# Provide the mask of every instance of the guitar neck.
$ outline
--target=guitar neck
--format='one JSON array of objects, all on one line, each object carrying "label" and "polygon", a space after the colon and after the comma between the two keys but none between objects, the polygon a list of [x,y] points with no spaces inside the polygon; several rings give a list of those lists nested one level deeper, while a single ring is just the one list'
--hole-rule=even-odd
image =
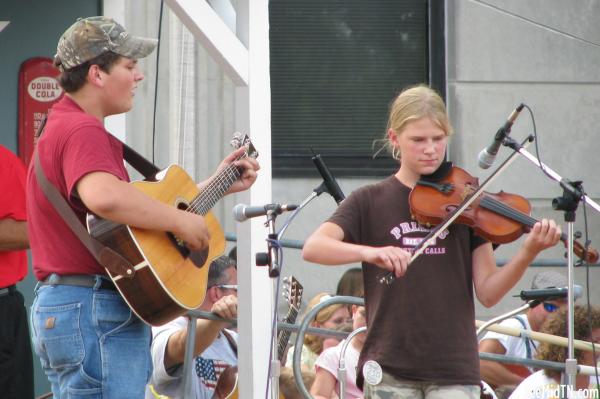
[{"label": "guitar neck", "polygon": [[[239,169],[232,164],[230,164],[217,173],[218,174],[209,181],[205,188],[191,201],[190,206],[187,210],[201,215],[206,215],[220,199],[224,196],[228,189],[232,186],[234,182],[238,180],[241,175]],[[237,160],[244,158],[246,154],[236,159]]]},{"label": "guitar neck", "polygon": [[[285,351],[291,334],[291,330],[282,330],[278,335],[278,343],[277,347],[278,351],[278,358],[280,362],[282,362]],[[288,312],[287,316],[284,318],[284,322],[291,324],[295,322],[298,312],[295,307],[291,307]]]}]

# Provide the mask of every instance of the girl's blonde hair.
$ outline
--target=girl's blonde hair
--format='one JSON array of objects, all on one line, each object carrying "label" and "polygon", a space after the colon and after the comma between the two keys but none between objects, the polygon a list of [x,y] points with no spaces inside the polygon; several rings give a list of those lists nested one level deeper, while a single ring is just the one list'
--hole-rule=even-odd
[{"label": "girl's blonde hair", "polygon": [[[347,306],[343,304],[333,304],[322,309],[316,316],[312,324],[317,323],[321,325],[331,318],[334,313],[339,309]],[[323,348],[323,336],[319,336],[306,334],[304,339],[304,343],[313,353],[320,354]],[[332,296],[330,294],[324,293],[318,294],[309,301],[306,312],[307,313],[317,305]]]},{"label": "girl's blonde hair", "polygon": [[396,135],[400,135],[408,123],[424,118],[428,118],[444,131],[447,136],[451,135],[453,131],[449,120],[444,102],[439,94],[433,89],[425,85],[421,84],[406,88],[397,96],[391,104],[387,126],[383,141],[386,147],[394,159],[399,160],[400,155],[397,149],[393,146],[388,137],[388,132],[390,129],[394,131]]}]

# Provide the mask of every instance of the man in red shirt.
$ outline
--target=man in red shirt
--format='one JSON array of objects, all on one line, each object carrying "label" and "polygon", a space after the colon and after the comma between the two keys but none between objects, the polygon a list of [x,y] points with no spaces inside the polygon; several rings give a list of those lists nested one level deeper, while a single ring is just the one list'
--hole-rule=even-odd
[{"label": "man in red shirt", "polygon": [[[203,216],[167,205],[147,195],[128,183],[129,177],[123,163],[123,144],[105,130],[103,123],[104,117],[129,111],[132,107],[135,90],[145,76],[137,68],[137,60],[150,54],[157,44],[157,40],[132,36],[120,24],[107,17],[91,17],[76,21],[60,38],[54,63],[61,71],[59,81],[66,94],[51,110],[44,131],[38,141],[36,152],[47,179],[55,186],[83,224],[88,211],[110,221],[143,229],[171,232],[193,250],[205,249],[208,243],[209,233]],[[151,330],[130,309],[107,277],[106,272],[60,217],[39,186],[32,161],[27,178],[27,208],[34,273],[39,281],[32,310],[32,323],[34,347],[52,387],[54,399],[84,395],[90,398],[142,398],[151,372],[150,344]],[[225,158],[219,168],[234,164],[242,176],[230,186],[228,193],[247,189],[255,182],[259,166],[255,160],[248,158],[237,160],[245,149],[241,148]]]},{"label": "man in red shirt", "polygon": [[0,390],[3,398],[19,399],[33,398],[33,365],[27,315],[22,294],[16,290],[16,284],[27,275],[27,259],[25,250],[29,247],[27,232],[25,204],[25,168],[22,162],[11,152],[0,145],[0,321]]}]

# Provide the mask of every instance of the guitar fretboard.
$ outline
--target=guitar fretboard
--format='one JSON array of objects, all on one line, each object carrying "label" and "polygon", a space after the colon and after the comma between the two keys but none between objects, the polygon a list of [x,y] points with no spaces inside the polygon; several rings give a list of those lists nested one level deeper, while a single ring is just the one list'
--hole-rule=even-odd
[{"label": "guitar fretboard", "polygon": [[[278,352],[278,358],[281,362],[288,343],[291,332],[290,330],[282,330],[278,336],[278,346],[277,344]],[[293,306],[289,310],[287,316],[282,320],[286,323],[294,323],[296,319],[298,314],[298,310]]]},{"label": "guitar fretboard", "polygon": [[[241,175],[237,167],[232,164],[230,164],[218,172],[218,173],[214,178],[210,180],[206,187],[192,200],[187,211],[203,215],[206,215],[213,207],[224,195],[234,182],[238,180]],[[236,161],[246,157],[245,154],[236,159]]]}]

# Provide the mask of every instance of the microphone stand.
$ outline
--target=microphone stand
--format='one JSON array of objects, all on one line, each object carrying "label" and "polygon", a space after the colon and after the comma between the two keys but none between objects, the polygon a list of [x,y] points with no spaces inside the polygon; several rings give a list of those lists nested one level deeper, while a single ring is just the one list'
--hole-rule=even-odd
[{"label": "microphone stand", "polygon": [[[284,223],[283,227],[276,233],[275,222],[278,213],[270,210],[267,214],[267,221],[265,224],[269,232],[267,241],[268,243],[268,253],[256,253],[256,266],[269,266],[269,277],[279,279],[281,271],[281,266],[279,262],[279,252],[281,247],[279,243],[287,229],[293,220],[302,209],[315,198],[324,192],[328,192],[324,181],[319,187],[315,188],[293,212]],[[277,399],[279,396],[279,379],[281,371],[281,365],[277,355],[276,340],[272,339],[271,372],[271,394],[272,399]],[[272,313],[276,319],[276,307],[279,283],[275,289],[272,284],[273,306]]]},{"label": "microphone stand", "polygon": [[[269,278],[276,279],[277,283],[271,284],[272,294],[273,299],[271,313],[276,321],[277,315],[277,303],[279,284],[279,279],[281,268],[279,257],[279,252],[281,248],[275,226],[276,217],[279,213],[275,210],[269,210],[266,215],[267,219],[265,225],[268,229],[268,236],[267,240],[268,248],[268,253],[256,253],[256,266],[268,266],[269,270]],[[274,337],[274,329],[275,324],[273,324],[271,336],[271,361],[270,365],[271,393],[271,399],[277,399],[279,396],[279,379],[281,370],[280,366],[280,362],[277,356],[277,343]]]},{"label": "microphone stand", "polygon": [[565,366],[568,388],[568,392],[573,392],[577,370],[577,361],[574,355],[574,294],[573,290],[574,282],[574,259],[573,255],[574,229],[575,214],[580,200],[582,200],[600,213],[600,206],[586,195],[581,188],[581,181],[572,182],[563,178],[557,173],[540,161],[515,141],[507,137],[502,144],[511,148],[542,169],[546,175],[557,182],[563,189],[563,196],[553,199],[552,204],[553,209],[558,210],[562,210],[565,212],[564,217],[567,224],[567,235],[568,239],[567,252],[568,286],[568,358],[566,359]]}]

